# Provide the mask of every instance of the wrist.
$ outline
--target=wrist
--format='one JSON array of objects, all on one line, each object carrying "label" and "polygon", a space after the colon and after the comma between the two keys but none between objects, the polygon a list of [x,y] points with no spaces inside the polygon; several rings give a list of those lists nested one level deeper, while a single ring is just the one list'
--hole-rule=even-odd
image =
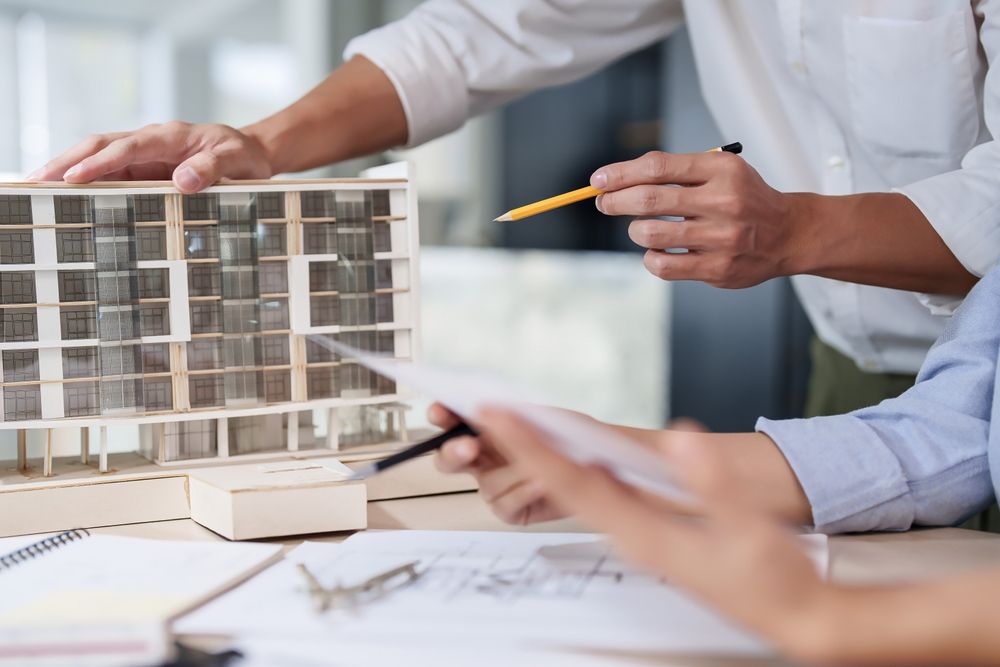
[{"label": "wrist", "polygon": [[815,273],[821,263],[823,242],[822,233],[824,229],[823,221],[825,196],[807,192],[793,192],[779,195],[784,199],[784,226],[787,231],[784,245],[779,258],[779,275],[789,276]]},{"label": "wrist", "polygon": [[270,118],[238,129],[242,134],[255,144],[264,156],[270,172],[269,177],[288,171],[287,165],[281,164],[279,153],[280,146],[279,135],[269,124]]}]

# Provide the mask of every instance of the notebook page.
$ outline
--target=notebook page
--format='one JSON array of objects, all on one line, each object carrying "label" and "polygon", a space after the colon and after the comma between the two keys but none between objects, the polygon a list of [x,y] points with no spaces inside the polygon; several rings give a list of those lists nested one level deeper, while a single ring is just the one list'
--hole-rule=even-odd
[{"label": "notebook page", "polygon": [[94,535],[66,545],[0,573],[0,628],[82,624],[133,623],[145,620],[165,620],[224,590],[280,557],[281,545],[193,541],[173,541]]}]

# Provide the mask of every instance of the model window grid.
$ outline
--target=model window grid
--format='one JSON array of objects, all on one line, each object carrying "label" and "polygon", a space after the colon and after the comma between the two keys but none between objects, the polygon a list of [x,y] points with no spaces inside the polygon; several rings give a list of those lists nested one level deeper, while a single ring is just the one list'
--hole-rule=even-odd
[{"label": "model window grid", "polygon": [[261,343],[261,352],[263,365],[268,366],[286,366],[290,364],[290,345],[289,336],[277,335],[262,336]]},{"label": "model window grid", "polygon": [[333,218],[336,214],[336,209],[335,192],[328,190],[308,190],[300,192],[300,209],[302,218]]},{"label": "model window grid", "polygon": [[168,270],[164,268],[142,268],[138,270],[138,295],[140,299],[163,299],[169,297],[169,281]]},{"label": "model window grid", "polygon": [[100,383],[101,405],[102,412],[124,409],[142,408],[143,384],[141,379],[133,378],[102,378]]},{"label": "model window grid", "polygon": [[327,296],[310,296],[310,324],[315,327],[318,326],[330,326],[340,324],[340,300],[338,296],[334,295]]},{"label": "model window grid", "polygon": [[303,236],[303,253],[308,254],[333,254],[338,252],[338,237],[336,225],[331,222],[312,222],[303,218],[302,232]]},{"label": "model window grid", "polygon": [[18,231],[0,231],[0,264],[30,264],[34,262],[34,252],[33,235],[30,230]]},{"label": "model window grid", "polygon": [[334,261],[317,261],[309,263],[309,287],[310,293],[319,292],[336,292],[338,289],[338,262]]},{"label": "model window grid", "polygon": [[195,264],[188,267],[188,274],[189,296],[221,296],[220,268],[216,265],[202,264]]},{"label": "model window grid", "polygon": [[138,271],[132,270],[107,271],[99,269],[95,273],[97,280],[97,291],[98,299],[102,307],[108,307],[129,304],[138,297]]},{"label": "model window grid", "polygon": [[261,294],[288,294],[288,285],[287,262],[269,262],[262,262],[259,266],[258,274]]},{"label": "model window grid", "polygon": [[3,387],[4,409],[4,417],[6,421],[21,421],[41,418],[41,398],[39,385],[12,386]]},{"label": "model window grid", "polygon": [[287,298],[281,299],[272,299],[262,302],[260,313],[262,331],[287,331],[290,327],[288,304]]},{"label": "model window grid", "polygon": [[38,350],[4,350],[2,354],[3,378],[4,383],[39,381]]},{"label": "model window grid", "polygon": [[285,219],[285,192],[261,192],[255,194],[255,200],[257,215],[258,219]]},{"label": "model window grid", "polygon": [[291,401],[291,387],[290,372],[287,370],[278,370],[276,371],[268,370],[264,372],[265,394],[265,400],[269,403],[287,402]]},{"label": "model window grid", "polygon": [[137,256],[140,261],[158,260],[162,260],[166,259],[166,228],[148,227],[136,229]]},{"label": "model window grid", "polygon": [[183,452],[183,458],[198,458],[215,457],[217,453],[217,428],[214,420],[195,420],[170,423],[165,433],[165,444],[168,452],[172,451]]},{"label": "model window grid", "polygon": [[200,408],[218,407],[223,404],[224,391],[223,378],[221,374],[211,375],[193,375],[189,377],[189,393],[191,408],[195,409]]},{"label": "model window grid", "polygon": [[141,345],[133,343],[110,343],[99,346],[100,366],[102,378],[129,376],[136,376],[142,374],[142,352]]},{"label": "model window grid", "polygon": [[80,378],[92,378],[98,376],[98,351],[96,347],[86,346],[84,347],[67,347],[62,349],[62,357],[63,377],[67,379]]},{"label": "model window grid", "polygon": [[34,308],[28,309],[1,309],[3,320],[3,340],[6,342],[37,341],[37,314]]},{"label": "model window grid", "polygon": [[0,225],[28,225],[32,224],[32,220],[31,199],[29,195],[0,195]]},{"label": "model window grid", "polygon": [[340,326],[370,326],[375,324],[374,295],[369,293],[359,293],[355,294],[341,294],[339,298],[340,307]]},{"label": "model window grid", "polygon": [[144,398],[144,407],[147,412],[156,411],[169,411],[173,409],[172,386],[172,382],[169,377],[163,378],[150,378],[146,377],[143,382]]},{"label": "model window grid", "polygon": [[[285,382],[287,373],[270,373],[267,375],[273,375],[277,378],[276,382],[281,384],[283,386],[287,383]],[[192,214],[191,209],[197,207],[190,207],[189,205],[187,213],[194,219],[199,219],[194,216],[199,215],[203,215],[205,214],[204,210],[199,213]],[[361,284],[352,286],[358,289],[366,289],[365,280],[360,280]],[[148,251],[154,256],[159,256],[159,252],[160,248],[158,247],[153,250]],[[284,197],[275,197],[272,201],[279,202],[280,200],[282,208],[283,208]],[[163,237],[158,233],[153,237],[155,241],[159,242]],[[284,245],[285,237],[284,239],[284,234],[277,235],[281,242],[281,245]],[[282,264],[282,271],[279,273],[273,275],[277,275],[288,276],[285,272],[284,266]],[[385,194],[384,200],[387,206],[388,199],[387,192],[382,191],[381,194]],[[387,209],[385,212],[379,211],[375,214],[389,215]],[[272,252],[281,251],[280,247],[278,248],[272,248],[271,250]],[[329,201],[329,197],[322,197],[318,198],[325,201]],[[86,215],[83,210],[81,206],[80,215]],[[276,229],[284,230],[284,227],[277,227],[275,224]],[[211,211],[211,204],[208,204],[207,209]],[[383,227],[387,229],[388,226],[379,225],[379,227]],[[324,213],[329,212],[326,210],[324,210],[319,213]],[[319,214],[315,211],[313,211],[314,216],[315,215]],[[285,338],[285,342],[287,346],[287,338]],[[275,214],[280,215],[281,211]],[[284,391],[278,393],[284,394]],[[157,245],[162,245],[159,243],[157,243]],[[155,230],[159,232],[161,230]],[[367,273],[364,275],[367,277]],[[288,304],[282,304],[286,306]],[[384,295],[387,296],[392,296],[390,295]],[[366,287],[369,289],[371,287]],[[284,318],[282,316],[282,321]],[[263,205],[263,202],[260,203]],[[80,239],[81,241],[84,239]],[[271,392],[267,392],[270,394]],[[270,213],[267,214],[270,215]]]},{"label": "model window grid", "polygon": [[225,265],[220,272],[222,277],[222,293],[224,302],[235,299],[255,299],[258,295],[258,275],[256,266],[235,266]]},{"label": "model window grid", "polygon": [[18,271],[16,272],[0,272],[0,304],[36,304],[35,276],[33,271]]},{"label": "model window grid", "polygon": [[166,373],[170,373],[170,362],[169,345],[166,343],[152,344],[142,344],[141,350],[142,358],[142,366],[144,374]]},{"label": "model window grid", "polygon": [[168,308],[168,304],[142,304],[140,307],[140,333],[142,337],[151,336],[158,336],[169,335],[170,331]]},{"label": "model window grid", "polygon": [[338,290],[342,293],[358,292],[363,293],[373,292],[375,288],[375,261],[371,259],[357,259],[353,260],[342,258],[337,263],[337,282]]},{"label": "model window grid", "polygon": [[183,218],[185,221],[192,220],[196,221],[217,220],[219,216],[219,199],[217,194],[209,193],[201,193],[203,194],[187,195],[183,197]]},{"label": "model window grid", "polygon": [[56,229],[57,258],[60,263],[79,262],[94,262],[93,235],[91,229]]},{"label": "model window grid", "polygon": [[373,229],[373,223],[369,222],[366,226],[356,222],[337,223],[337,251],[339,259],[354,260],[372,260],[374,252]]},{"label": "model window grid", "polygon": [[98,310],[98,337],[104,342],[121,342],[139,338],[139,327],[138,308],[130,305],[118,305]]},{"label": "model window grid", "polygon": [[93,223],[91,197],[87,196],[58,195],[53,197],[56,224],[89,224]]},{"label": "model window grid", "polygon": [[95,273],[90,270],[77,271],[58,271],[59,289],[59,302],[84,302],[96,300],[95,279]]},{"label": "model window grid", "polygon": [[262,355],[260,336],[228,336],[223,339],[223,351],[224,365],[227,370],[245,367],[256,368]]},{"label": "model window grid", "polygon": [[307,367],[307,398],[310,400],[336,397],[335,388],[335,374],[331,368],[315,368]]},{"label": "model window grid", "polygon": [[224,373],[225,401],[254,401],[259,402],[264,399],[264,382],[263,371],[248,371],[235,370]]},{"label": "model window grid", "polygon": [[287,225],[283,222],[278,223],[260,223],[258,229],[258,252],[261,257],[275,257],[287,255]]},{"label": "model window grid", "polygon": [[222,327],[221,306],[219,301],[214,300],[212,301],[192,301],[190,304],[190,325],[192,335],[198,334],[217,333],[222,332]]},{"label": "model window grid", "polygon": [[207,225],[191,226],[186,224],[184,229],[185,255],[186,259],[211,259],[219,257],[219,234],[215,225]]},{"label": "model window grid", "polygon": [[100,413],[100,393],[98,381],[84,381],[82,382],[68,382],[63,384],[64,412],[66,417],[95,415]]},{"label": "model window grid", "polygon": [[222,342],[221,338],[191,340],[187,344],[187,366],[189,371],[214,370],[219,370],[223,368],[223,361]]},{"label": "model window grid", "polygon": [[134,218],[136,222],[160,222],[165,221],[166,217],[165,212],[165,202],[164,195],[152,194],[146,195],[130,195]]}]

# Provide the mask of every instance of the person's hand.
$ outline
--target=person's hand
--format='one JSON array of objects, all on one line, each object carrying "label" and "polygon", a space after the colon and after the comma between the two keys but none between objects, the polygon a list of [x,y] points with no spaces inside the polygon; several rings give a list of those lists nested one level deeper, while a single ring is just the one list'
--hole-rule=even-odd
[{"label": "person's hand", "polygon": [[[553,507],[539,487],[510,465],[505,457],[497,451],[488,438],[465,436],[449,440],[436,452],[435,463],[440,471],[448,473],[467,473],[474,476],[479,486],[479,493],[499,518],[511,524],[521,525],[563,518],[564,514]],[[431,422],[442,429],[449,429],[458,422],[458,417],[436,402],[429,408],[428,417]]]},{"label": "person's hand", "polygon": [[749,629],[769,638],[795,657],[815,660],[830,644],[828,616],[835,607],[836,588],[824,583],[787,528],[755,509],[728,477],[725,459],[710,448],[683,440],[692,436],[678,435],[669,449],[671,466],[686,489],[701,502],[702,518],[692,519],[667,510],[647,494],[623,483],[601,467],[579,465],[550,448],[542,434],[518,417],[506,411],[486,410],[476,420],[481,431],[527,481],[536,484],[554,506],[608,535],[623,555],[689,591]]},{"label": "person's hand", "polygon": [[[739,288],[751,286],[771,278],[798,272],[795,264],[801,224],[793,224],[793,207],[786,196],[767,185],[754,169],[739,156],[726,152],[687,154],[650,152],[636,159],[600,167],[591,177],[591,185],[605,192],[596,199],[598,209],[608,215],[636,216],[629,226],[629,236],[637,244],[648,249],[643,260],[646,269],[663,280],[699,280],[718,287]],[[683,221],[660,221],[659,216],[684,217]],[[668,249],[687,249],[686,253],[664,252]]]},{"label": "person's hand", "polygon": [[45,181],[64,180],[69,183],[86,183],[97,180],[171,180],[182,193],[194,193],[211,185],[222,178],[241,179],[270,178],[274,172],[263,144],[249,134],[224,125],[210,124],[195,124],[173,121],[162,124],[150,125],[135,131],[92,135],[29,175],[28,180]]}]

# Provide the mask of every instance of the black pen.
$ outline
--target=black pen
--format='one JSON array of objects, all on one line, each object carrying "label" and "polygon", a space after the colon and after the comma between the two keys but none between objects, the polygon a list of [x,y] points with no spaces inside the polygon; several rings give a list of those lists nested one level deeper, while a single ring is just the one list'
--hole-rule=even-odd
[{"label": "black pen", "polygon": [[467,435],[474,436],[478,435],[477,431],[464,422],[459,422],[457,425],[422,442],[415,444],[385,458],[368,464],[355,471],[354,478],[359,479],[365,479],[397,465],[427,453],[438,449],[448,441],[454,438]]}]

